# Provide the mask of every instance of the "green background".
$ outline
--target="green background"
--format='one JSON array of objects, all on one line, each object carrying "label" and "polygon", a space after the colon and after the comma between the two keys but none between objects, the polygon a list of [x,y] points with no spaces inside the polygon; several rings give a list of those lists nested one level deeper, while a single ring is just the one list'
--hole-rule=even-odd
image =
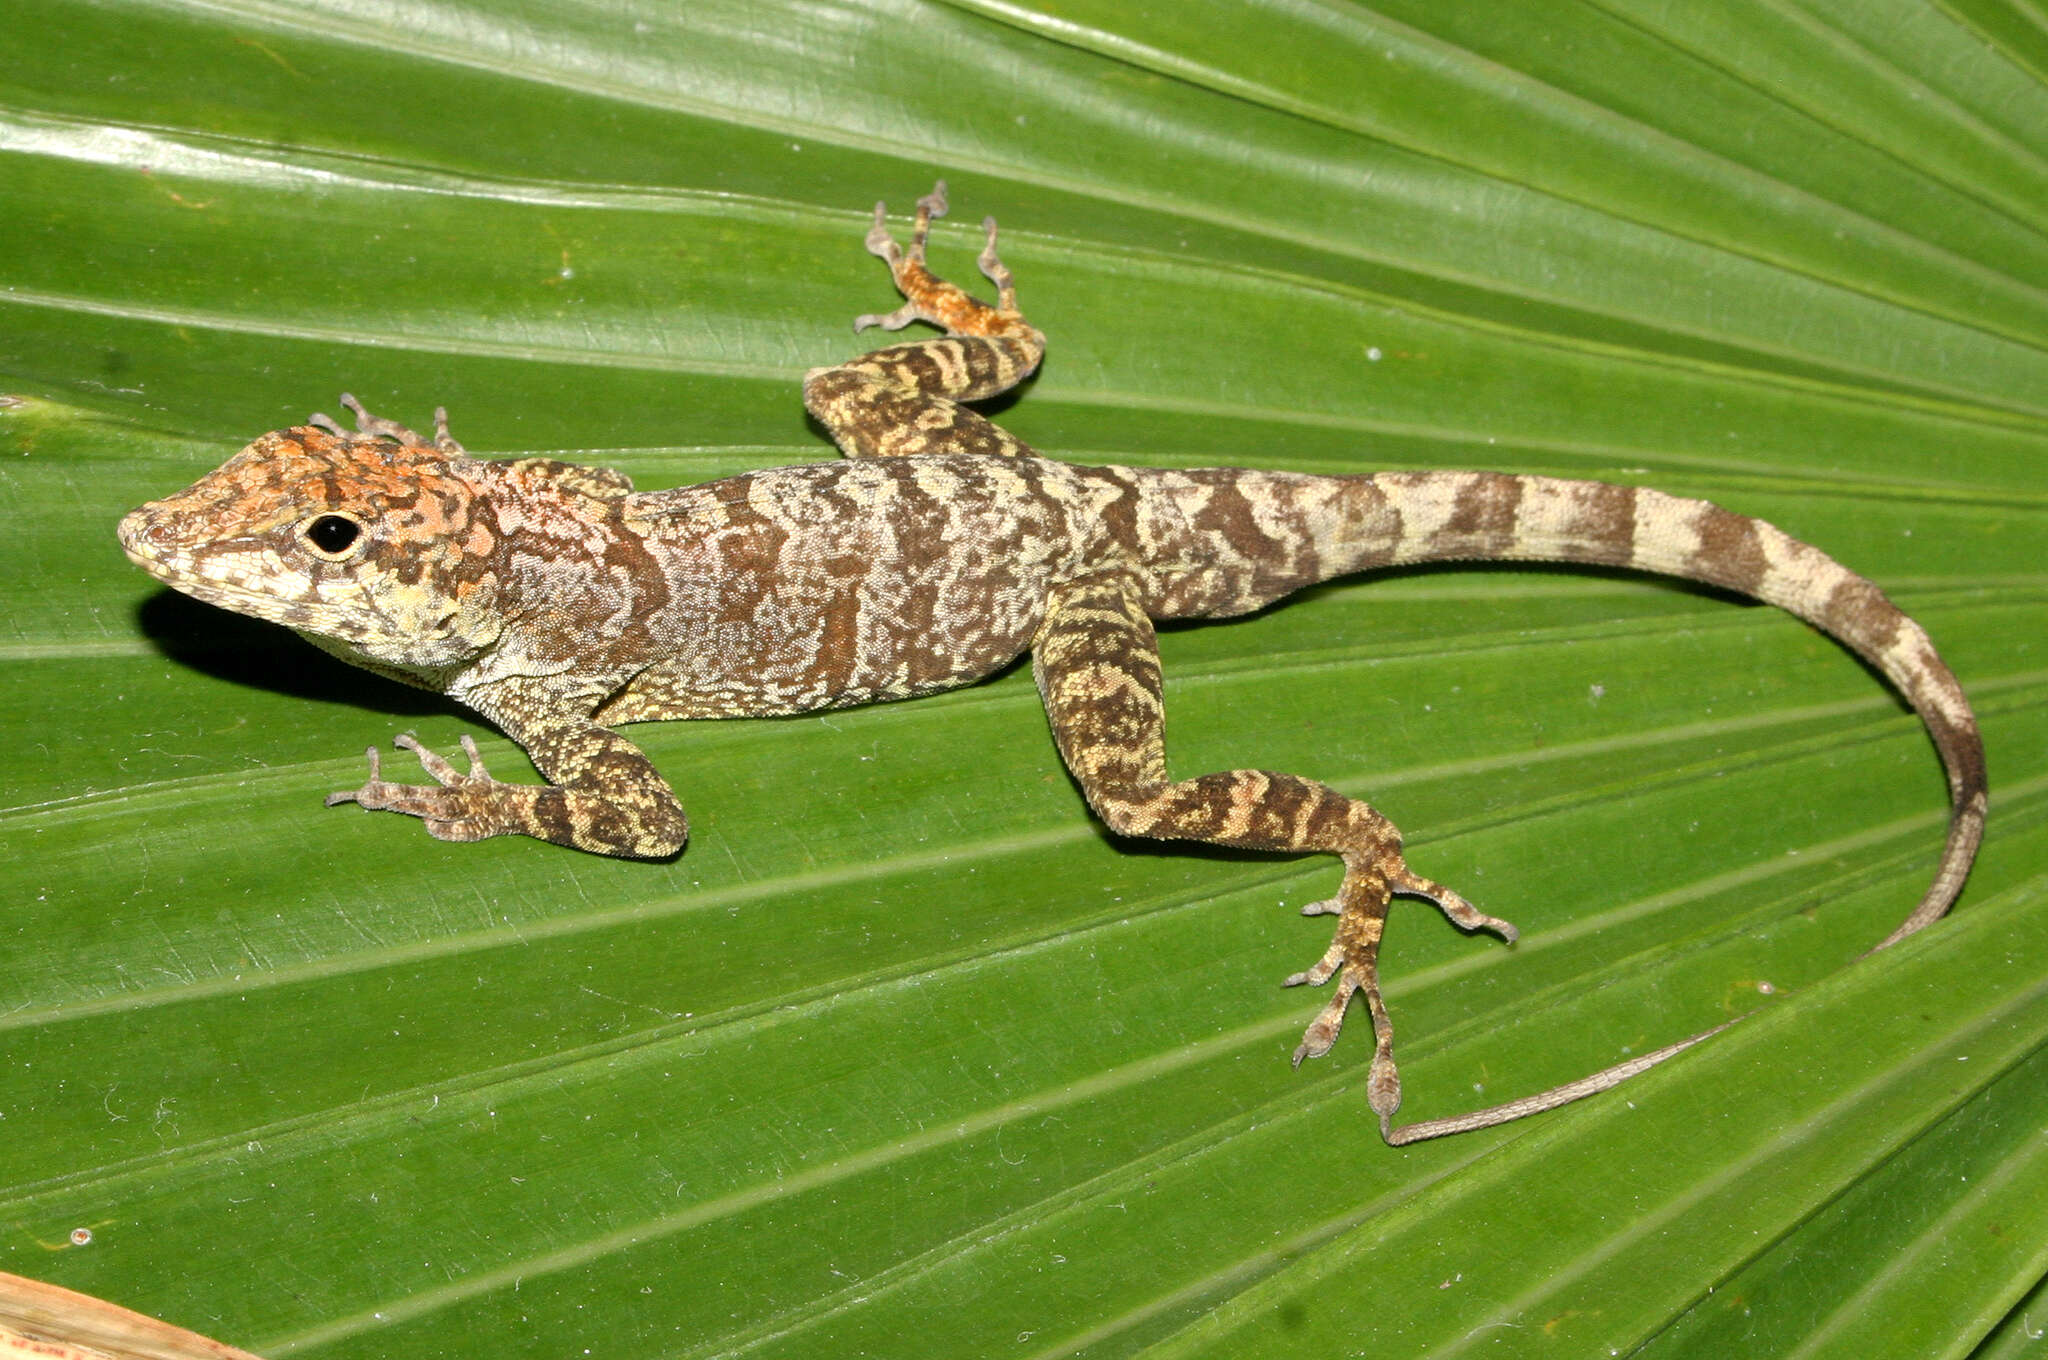
[{"label": "green background", "polygon": [[[2025,1355],[2048,1318],[2048,571],[2048,15],[2032,0],[1467,3],[769,3],[26,2],[0,45],[0,725],[0,1268],[96,1293],[274,1356],[903,1357]],[[1279,988],[1328,938],[1292,912],[1335,884],[1335,864],[1111,841],[1058,766],[1027,674],[922,702],[810,718],[632,729],[687,803],[695,840],[672,864],[610,862],[525,840],[442,845],[409,819],[319,806],[399,731],[446,751],[473,731],[499,773],[529,777],[518,751],[460,711],[154,587],[114,546],[116,518],[347,390],[414,424],[443,402],[471,449],[613,463],[650,488],[832,454],[797,400],[801,371],[858,351],[847,321],[895,301],[859,238],[878,195],[900,214],[941,175],[960,214],[935,234],[936,263],[965,277],[989,212],[1051,355],[1002,422],[1060,458],[1322,470],[1485,467],[1650,484],[1766,517],[1876,580],[1933,633],[1978,705],[1994,783],[1990,839],[1951,920],[1851,969],[1921,893],[1941,843],[1944,786],[1924,733],[1871,672],[1788,616],[1663,581],[1545,569],[1411,571],[1331,585],[1250,620],[1164,636],[1174,769],[1291,768],[1370,798],[1408,833],[1412,863],[1523,930],[1513,949],[1403,907],[1383,956],[1413,1119],[1535,1091],[1747,1011],[1758,1017],[1611,1095],[1513,1127],[1395,1151],[1376,1138],[1359,1035],[1297,1074],[1286,1057],[1321,998]]]}]

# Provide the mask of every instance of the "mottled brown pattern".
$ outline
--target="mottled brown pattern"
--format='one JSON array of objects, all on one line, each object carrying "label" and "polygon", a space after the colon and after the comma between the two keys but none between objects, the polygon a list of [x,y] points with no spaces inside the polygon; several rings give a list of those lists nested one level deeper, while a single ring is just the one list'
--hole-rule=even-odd
[{"label": "mottled brown pattern", "polygon": [[132,512],[119,530],[128,555],[164,582],[199,598],[293,627],[352,662],[458,698],[520,742],[550,784],[508,786],[489,777],[466,738],[466,771],[402,738],[433,783],[386,782],[372,751],[368,781],[329,800],[417,815],[443,840],[518,833],[611,855],[665,856],[681,849],[688,829],[675,793],[613,725],[640,720],[794,713],[928,693],[981,679],[1029,651],[1058,748],[1091,806],[1117,833],[1339,856],[1344,871],[1337,895],[1306,910],[1339,917],[1330,950],[1290,983],[1337,984],[1295,1053],[1297,1062],[1330,1049],[1354,993],[1364,995],[1376,1038],[1368,1094],[1386,1137],[1398,1143],[1501,1122],[1603,1089],[1699,1040],[1700,1035],[1572,1084],[1462,1118],[1394,1129],[1400,1087],[1375,960],[1391,897],[1420,896],[1467,930],[1514,931],[1405,865],[1399,832],[1370,806],[1296,774],[1241,769],[1176,780],[1167,773],[1162,686],[1153,619],[1240,615],[1328,577],[1377,566],[1462,559],[1535,559],[1635,567],[1741,589],[1825,629],[1880,669],[1924,719],[1949,776],[1954,811],[1936,880],[1886,944],[1938,918],[1959,892],[1981,834],[1985,804],[1982,748],[1967,700],[1923,632],[1868,582],[1762,521],[1644,488],[1487,472],[1412,472],[1335,478],[1236,468],[1169,470],[1074,466],[1045,459],[959,402],[1006,391],[1036,369],[1044,337],[1023,318],[990,221],[980,265],[1000,293],[993,307],[934,277],[923,262],[930,222],[945,211],[943,185],[920,202],[908,249],[889,236],[879,204],[867,247],[888,262],[905,305],[856,325],[932,322],[947,333],[811,372],[804,399],[848,459],[755,472],[695,487],[637,495],[623,474],[542,459],[472,459],[437,415],[431,440],[345,400],[358,428],[346,433],[327,418],[267,435],[185,491]]},{"label": "mottled brown pattern", "polygon": [[1484,551],[1498,552],[1514,541],[1523,486],[1522,479],[1506,475],[1478,474],[1465,492],[1456,499],[1440,533],[1448,540],[1468,541]]},{"label": "mottled brown pattern", "polygon": [[1696,578],[1747,594],[1756,595],[1771,570],[1759,539],[1757,521],[1713,506],[1693,521],[1697,546],[1689,556]]}]

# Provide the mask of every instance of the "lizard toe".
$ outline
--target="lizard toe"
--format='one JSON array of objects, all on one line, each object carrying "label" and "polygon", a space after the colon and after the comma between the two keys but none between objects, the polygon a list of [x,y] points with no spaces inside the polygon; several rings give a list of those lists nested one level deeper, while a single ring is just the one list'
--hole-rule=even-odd
[{"label": "lizard toe", "polygon": [[1488,930],[1511,944],[1518,939],[1519,931],[1510,923],[1482,912],[1461,895],[1439,883],[1411,874],[1403,862],[1388,878],[1390,891],[1428,901],[1436,906],[1455,924],[1467,931]]},{"label": "lizard toe", "polygon": [[1356,989],[1356,984],[1346,979],[1306,1029],[1292,1057],[1292,1063],[1297,1069],[1305,1060],[1323,1057],[1330,1052],[1339,1036],[1350,997]]},{"label": "lizard toe", "polygon": [[365,795],[374,796],[374,790],[382,783],[380,775],[380,755],[377,747],[369,746],[365,753],[369,770],[366,782],[356,789],[334,791],[325,798],[324,805],[330,807],[349,802],[362,803]]}]

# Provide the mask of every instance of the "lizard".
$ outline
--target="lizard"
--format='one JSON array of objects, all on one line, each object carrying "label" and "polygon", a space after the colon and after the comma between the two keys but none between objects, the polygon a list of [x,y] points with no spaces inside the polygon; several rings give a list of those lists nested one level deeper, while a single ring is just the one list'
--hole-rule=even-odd
[{"label": "lizard", "polygon": [[1332,576],[1432,562],[1531,560],[1627,568],[1703,583],[1777,605],[1845,645],[1890,681],[1924,723],[1948,777],[1950,825],[1933,882],[1881,949],[1940,918],[1958,895],[1981,838],[1988,798],[1981,735],[1963,690],[1924,632],[1869,581],[1762,520],[1640,486],[1488,471],[1399,471],[1351,475],[1079,465],[1046,458],[966,404],[1012,390],[1040,366],[1046,337],[1024,317],[990,217],[977,266],[998,293],[993,306],[933,274],[925,261],[930,225],[948,210],[944,181],[918,201],[905,249],[878,202],[864,245],[887,263],[902,306],[855,319],[855,331],[926,323],[943,331],[806,373],[802,397],[844,457],[641,494],[624,473],[543,458],[474,458],[450,433],[444,408],[426,437],[343,396],[354,430],[325,415],[264,435],[183,491],[133,510],[118,527],[125,553],[159,581],[203,601],[288,626],[343,660],[451,698],[497,726],[528,753],[546,785],[497,781],[465,734],[466,770],[401,734],[432,783],[389,780],[372,746],[365,783],[326,799],[421,817],[430,835],[453,842],[516,833],[601,854],[662,859],[682,851],[689,829],[676,793],[617,726],[648,720],[784,715],[923,695],[988,678],[1028,653],[1058,753],[1094,811],[1114,834],[1340,857],[1339,890],[1302,913],[1337,917],[1329,950],[1286,984],[1336,984],[1294,1052],[1295,1066],[1331,1050],[1353,997],[1362,996],[1375,1037],[1366,1097],[1389,1144],[1488,1127],[1607,1089],[1726,1025],[1540,1094],[1464,1115],[1395,1127],[1401,1091],[1377,957],[1392,897],[1422,898],[1463,929],[1516,940],[1515,928],[1407,866],[1399,830],[1370,804],[1293,773],[1237,769],[1176,780],[1168,775],[1156,621],[1241,616]]}]

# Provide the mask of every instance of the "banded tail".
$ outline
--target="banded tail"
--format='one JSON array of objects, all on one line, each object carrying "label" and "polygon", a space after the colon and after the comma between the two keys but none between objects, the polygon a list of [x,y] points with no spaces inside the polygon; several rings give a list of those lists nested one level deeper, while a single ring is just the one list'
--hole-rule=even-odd
[{"label": "banded tail", "polygon": [[[1987,801],[1985,762],[1978,725],[1961,687],[1922,629],[1890,602],[1874,584],[1766,522],[1731,512],[1709,502],[1608,483],[1491,473],[1383,473],[1357,481],[1374,496],[1363,518],[1377,530],[1398,519],[1391,538],[1366,545],[1359,566],[1461,560],[1533,560],[1627,567],[1723,587],[1780,607],[1842,643],[1878,670],[1902,694],[1927,728],[1948,777],[1952,813],[1946,844],[1933,880],[1912,912],[1870,952],[1888,947],[1941,917],[1959,894],[1982,837]],[[1723,1025],[1540,1095],[1462,1116],[1395,1129],[1391,1141],[1404,1143],[1501,1123],[1603,1091],[1727,1027]]]}]

